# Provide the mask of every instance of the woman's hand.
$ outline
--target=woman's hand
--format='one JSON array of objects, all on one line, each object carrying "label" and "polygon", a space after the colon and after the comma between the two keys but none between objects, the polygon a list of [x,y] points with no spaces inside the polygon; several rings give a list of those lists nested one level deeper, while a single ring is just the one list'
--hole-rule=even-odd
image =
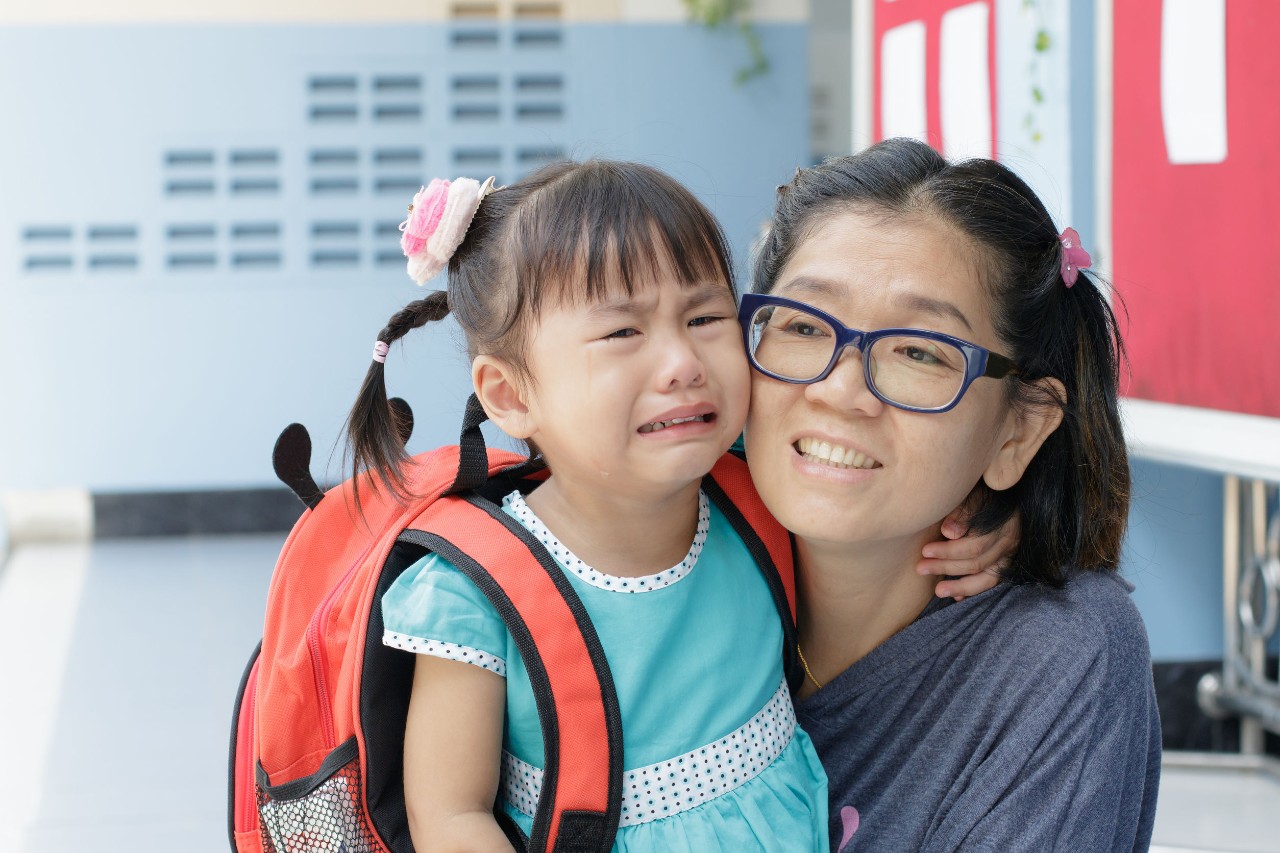
[{"label": "woman's hand", "polygon": [[1019,515],[1015,513],[1003,526],[988,534],[970,534],[968,530],[969,511],[963,504],[948,515],[943,521],[941,530],[945,540],[925,544],[922,558],[915,568],[920,575],[952,576],[936,584],[935,593],[938,597],[952,597],[957,601],[993,588],[1000,580],[999,573],[1015,550],[1020,538]]}]

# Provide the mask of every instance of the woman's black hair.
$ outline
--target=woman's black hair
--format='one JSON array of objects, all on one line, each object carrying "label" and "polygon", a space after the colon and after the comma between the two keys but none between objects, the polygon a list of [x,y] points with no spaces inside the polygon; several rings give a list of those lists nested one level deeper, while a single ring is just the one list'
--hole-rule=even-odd
[{"label": "woman's black hair", "polygon": [[[392,316],[376,339],[390,345],[414,329],[453,314],[464,334],[470,358],[483,353],[501,358],[530,382],[525,357],[528,333],[545,306],[598,299],[619,286],[628,296],[667,270],[684,286],[718,280],[732,290],[733,276],[727,239],[713,215],[687,188],[654,167],[629,162],[594,160],[551,163],[510,186],[498,189],[483,200],[448,268],[448,289],[413,302]],[[407,458],[394,409],[388,404],[382,363],[372,362],[348,419],[347,436],[351,473],[359,485],[361,472],[370,472],[397,498],[408,497],[401,468]]]},{"label": "woman's black hair", "polygon": [[[910,139],[890,139],[850,156],[832,159],[798,173],[791,183],[780,187],[772,227],[755,260],[752,285],[757,292],[770,292],[796,248],[831,214],[849,210],[885,221],[936,217],[966,236],[974,249],[991,298],[996,333],[1021,372],[1004,380],[1013,407],[1058,406],[1064,414],[1062,425],[1047,438],[1017,485],[995,492],[980,481],[974,489],[972,528],[991,532],[1018,512],[1022,538],[1003,575],[1012,582],[1062,586],[1070,568],[1116,569],[1128,516],[1130,471],[1118,406],[1119,369],[1124,359],[1123,344],[1107,294],[1084,272],[1069,289],[1061,276],[1062,245],[1050,215],[1030,187],[1007,167],[986,158],[950,163],[926,144]],[[1065,400],[1048,392],[1038,380],[1053,376],[1064,384]]]}]

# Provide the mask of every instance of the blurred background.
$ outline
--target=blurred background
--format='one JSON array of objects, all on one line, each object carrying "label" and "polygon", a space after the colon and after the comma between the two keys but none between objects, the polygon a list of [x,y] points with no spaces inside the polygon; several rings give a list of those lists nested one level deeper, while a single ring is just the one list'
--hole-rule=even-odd
[{"label": "blurred background", "polygon": [[[50,0],[2,3],[0,11],[0,560],[0,727],[10,733],[10,771],[0,775],[0,851],[227,850],[225,746],[239,673],[258,638],[272,562],[302,505],[273,478],[269,454],[280,429],[296,420],[311,429],[316,479],[333,483],[341,470],[340,429],[385,318],[420,292],[405,275],[397,227],[415,190],[434,176],[515,179],[549,160],[595,156],[645,160],[693,188],[726,226],[741,274],[779,185],[799,167],[897,134],[924,138],[949,157],[995,156],[1022,173],[1063,226],[1073,225],[1123,302],[1132,367],[1124,410],[1134,453],[1135,497],[1124,568],[1149,630],[1168,753],[1155,844],[1165,850],[1280,851],[1280,685],[1275,681],[1280,594],[1280,360],[1271,337],[1280,318],[1280,230],[1276,223],[1280,3],[1260,0],[320,0]],[[469,376],[448,324],[410,338],[388,358],[388,387],[415,408],[414,451],[456,440]]]}]

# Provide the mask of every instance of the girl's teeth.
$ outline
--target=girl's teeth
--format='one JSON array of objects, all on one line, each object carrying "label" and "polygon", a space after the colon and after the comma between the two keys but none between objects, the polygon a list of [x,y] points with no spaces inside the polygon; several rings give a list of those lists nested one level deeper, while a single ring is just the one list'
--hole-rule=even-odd
[{"label": "girl's teeth", "polygon": [[701,422],[706,420],[706,415],[698,415],[650,423],[642,426],[639,431],[643,433],[655,432],[673,426],[696,421]]}]

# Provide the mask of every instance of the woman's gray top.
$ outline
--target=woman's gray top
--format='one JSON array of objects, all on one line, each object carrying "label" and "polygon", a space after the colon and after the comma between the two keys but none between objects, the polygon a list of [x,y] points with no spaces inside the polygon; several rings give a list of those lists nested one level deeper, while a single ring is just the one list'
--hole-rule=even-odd
[{"label": "woman's gray top", "polygon": [[1161,736],[1146,632],[1124,581],[1111,573],[1075,573],[1064,590],[1006,584],[959,603],[935,601],[915,621],[797,706],[798,719],[812,737],[829,777],[832,851],[1135,851],[1150,847],[1160,770]]}]

